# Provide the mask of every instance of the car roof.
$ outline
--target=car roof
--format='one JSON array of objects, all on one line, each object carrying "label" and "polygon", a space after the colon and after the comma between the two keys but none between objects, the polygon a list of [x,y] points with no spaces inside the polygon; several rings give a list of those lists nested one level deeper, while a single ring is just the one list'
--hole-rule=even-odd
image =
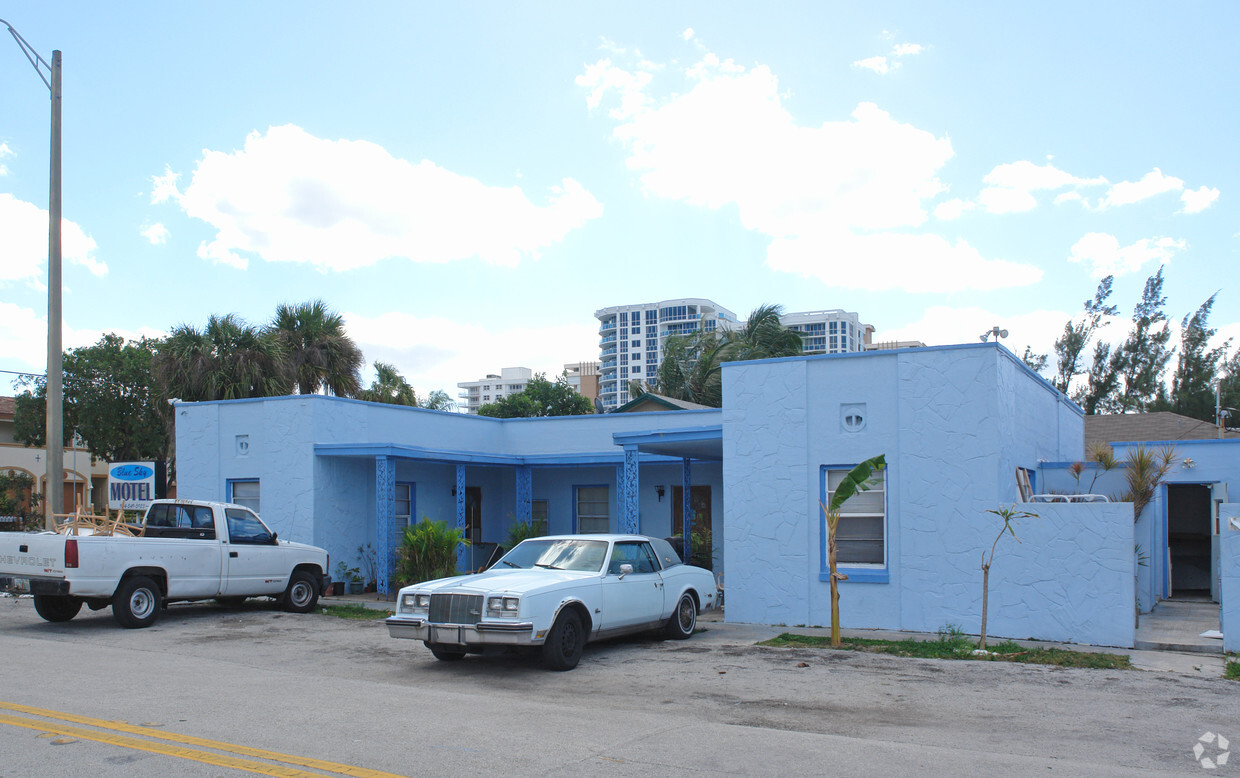
[{"label": "car roof", "polygon": [[531,540],[598,540],[611,542],[625,540],[645,540],[647,541],[655,539],[649,536],[630,534],[592,534],[579,534],[557,535],[541,536],[528,539]]}]

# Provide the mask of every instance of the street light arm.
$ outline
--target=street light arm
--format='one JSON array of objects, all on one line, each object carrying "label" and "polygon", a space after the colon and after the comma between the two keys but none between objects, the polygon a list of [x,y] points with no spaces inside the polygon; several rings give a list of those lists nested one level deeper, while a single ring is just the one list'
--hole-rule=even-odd
[{"label": "street light arm", "polygon": [[[13,27],[0,18],[0,25],[4,25],[13,37],[49,90],[53,88],[49,79],[51,72],[51,65],[38,54]],[[48,75],[45,75],[42,68],[46,68]]]}]

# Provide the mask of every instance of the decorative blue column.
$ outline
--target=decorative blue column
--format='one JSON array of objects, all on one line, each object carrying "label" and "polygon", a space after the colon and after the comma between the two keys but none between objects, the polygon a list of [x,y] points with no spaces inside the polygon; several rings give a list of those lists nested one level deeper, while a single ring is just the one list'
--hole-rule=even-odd
[{"label": "decorative blue column", "polygon": [[376,560],[377,590],[385,596],[391,594],[391,580],[395,567],[396,542],[395,499],[395,463],[391,458],[384,456],[376,456],[376,510],[377,544]]},{"label": "decorative blue column", "polygon": [[691,513],[691,470],[690,459],[684,458],[682,462],[682,522],[684,561],[688,563],[688,558],[691,547],[690,533],[692,520]]},{"label": "decorative blue column", "polygon": [[532,523],[532,468],[526,464],[516,467],[516,520],[526,524]]},{"label": "decorative blue column", "polygon": [[625,446],[625,455],[623,471],[623,496],[620,532],[625,533],[637,534],[640,528],[638,487],[639,483],[638,462],[638,451],[636,446]]},{"label": "decorative blue column", "polygon": [[[465,508],[466,502],[465,469],[465,465],[457,465],[455,474],[456,478],[455,492],[456,498],[456,527],[464,533],[466,526],[466,517]],[[458,572],[466,569],[468,551],[466,545],[460,544],[457,551],[457,568]]]}]

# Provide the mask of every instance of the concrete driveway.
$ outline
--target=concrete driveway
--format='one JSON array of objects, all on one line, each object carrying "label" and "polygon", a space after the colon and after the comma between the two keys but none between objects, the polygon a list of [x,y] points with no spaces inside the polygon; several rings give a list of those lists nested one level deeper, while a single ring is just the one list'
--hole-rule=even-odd
[{"label": "concrete driveway", "polygon": [[[0,705],[0,776],[59,774],[113,776],[219,775],[245,771],[287,775],[471,774],[612,775],[663,773],[761,775],[1130,775],[1201,774],[1192,748],[1205,733],[1240,739],[1240,685],[1204,674],[1072,670],[1011,664],[907,659],[845,652],[756,647],[753,643],[778,629],[706,622],[707,631],[681,643],[638,638],[589,646],[577,670],[555,674],[522,657],[472,657],[457,663],[438,663],[419,643],[389,639],[381,622],[353,622],[322,615],[290,616],[256,602],[239,609],[178,604],[151,630],[119,630],[107,611],[85,613],[66,625],[41,622],[28,599],[0,599],[0,655],[5,663]],[[1209,774],[1240,774],[1240,757]],[[1217,758],[1217,737],[1202,752]]]}]

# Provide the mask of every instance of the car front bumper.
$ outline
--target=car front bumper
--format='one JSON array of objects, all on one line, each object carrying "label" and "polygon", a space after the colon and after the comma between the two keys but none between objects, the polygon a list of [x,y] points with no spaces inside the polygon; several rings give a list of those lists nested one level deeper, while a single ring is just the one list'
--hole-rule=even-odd
[{"label": "car front bumper", "polygon": [[476,624],[448,624],[430,623],[426,618],[403,615],[395,615],[385,620],[390,637],[425,641],[441,645],[476,646],[494,645],[513,646],[527,646],[540,645],[544,640],[534,638],[534,625],[530,622],[482,621]]}]

